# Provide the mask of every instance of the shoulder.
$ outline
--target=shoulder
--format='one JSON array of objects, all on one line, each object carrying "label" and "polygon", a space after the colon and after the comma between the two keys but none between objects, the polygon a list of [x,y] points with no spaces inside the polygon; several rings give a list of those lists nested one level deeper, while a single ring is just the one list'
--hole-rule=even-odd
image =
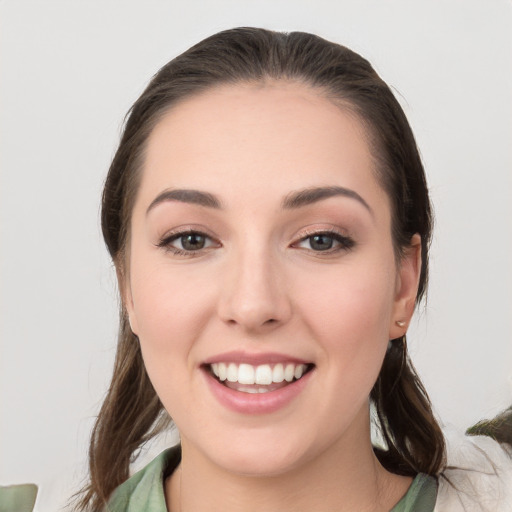
[{"label": "shoulder", "polygon": [[506,444],[501,444],[486,436],[478,436],[470,437],[459,434],[451,430],[445,432],[448,451],[448,464],[446,469],[440,476],[438,498],[435,510],[439,512],[445,511],[456,512],[460,511],[469,512],[509,512],[512,508],[512,448]]},{"label": "shoulder", "polygon": [[164,489],[163,482],[165,477],[171,473],[179,464],[181,457],[181,451],[179,445],[164,451],[145,467],[136,473],[116,489],[109,500],[108,507],[108,512],[137,512],[141,510],[150,510],[153,512],[166,512]]}]

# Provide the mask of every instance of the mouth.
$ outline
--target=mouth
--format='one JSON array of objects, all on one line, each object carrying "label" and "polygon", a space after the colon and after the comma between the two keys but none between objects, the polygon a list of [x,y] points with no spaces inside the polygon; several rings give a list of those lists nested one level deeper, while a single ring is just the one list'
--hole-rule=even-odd
[{"label": "mouth", "polygon": [[223,362],[218,362],[204,365],[205,370],[215,379],[221,384],[228,388],[242,393],[257,394],[267,393],[281,389],[301,379],[314,368],[314,364],[295,363],[291,362],[253,365],[245,363]]}]

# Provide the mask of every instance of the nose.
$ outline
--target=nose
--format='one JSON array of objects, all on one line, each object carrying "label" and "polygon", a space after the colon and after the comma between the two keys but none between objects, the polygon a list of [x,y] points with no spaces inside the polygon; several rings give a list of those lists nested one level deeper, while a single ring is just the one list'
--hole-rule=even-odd
[{"label": "nose", "polygon": [[221,280],[221,295],[218,305],[218,314],[223,321],[231,325],[236,325],[247,332],[258,333],[267,332],[285,323],[290,319],[292,311],[286,280],[279,263],[277,255],[272,256],[269,250],[248,250],[235,254],[226,262],[225,278]]}]

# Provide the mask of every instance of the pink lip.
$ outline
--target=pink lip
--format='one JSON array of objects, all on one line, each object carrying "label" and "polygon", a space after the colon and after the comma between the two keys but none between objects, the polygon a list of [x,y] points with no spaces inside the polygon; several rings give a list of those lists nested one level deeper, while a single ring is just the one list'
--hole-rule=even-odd
[{"label": "pink lip", "polygon": [[[220,404],[233,411],[242,414],[268,414],[276,411],[284,407],[294,400],[304,389],[312,376],[314,370],[307,372],[304,376],[282,388],[264,393],[245,393],[231,389],[222,384],[205,368],[203,372],[210,390]],[[226,361],[226,359],[221,359],[218,361]],[[291,361],[287,357],[285,361]]]},{"label": "pink lip", "polygon": [[312,362],[298,358],[289,356],[284,354],[274,353],[249,353],[241,351],[231,351],[211,357],[204,362],[203,365],[209,365],[222,362],[239,364],[243,363],[255,366],[265,364],[292,363],[297,364],[308,364]]}]

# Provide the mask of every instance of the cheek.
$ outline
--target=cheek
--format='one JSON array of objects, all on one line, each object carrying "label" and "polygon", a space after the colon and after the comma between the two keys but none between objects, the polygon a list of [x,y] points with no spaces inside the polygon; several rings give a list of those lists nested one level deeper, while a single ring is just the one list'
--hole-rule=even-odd
[{"label": "cheek", "polygon": [[202,278],[200,273],[183,268],[177,268],[168,262],[160,255],[134,250],[132,256],[130,271],[130,286],[133,305],[133,314],[137,321],[140,337],[144,334],[149,335],[169,331],[175,337],[179,337],[183,334],[182,330],[189,324],[188,319],[201,308],[205,308],[208,300],[208,291],[204,286],[200,286]]},{"label": "cheek", "polygon": [[393,307],[393,301],[395,285],[395,273],[385,264],[372,266],[368,265],[354,265],[341,268],[337,271],[327,273],[324,277],[318,274],[304,273],[299,279],[295,278],[296,286],[302,288],[294,294],[298,297],[303,297],[301,308],[310,321],[321,324],[328,330],[334,332],[338,331],[347,334],[351,331],[354,336],[362,334],[368,330],[383,328],[386,335],[389,327],[389,320]]},{"label": "cheek", "polygon": [[187,416],[188,407],[187,402],[183,400],[184,391],[197,384],[193,378],[196,361],[193,356],[193,349],[200,337],[210,311],[212,302],[208,288],[201,287],[199,276],[195,277],[186,272],[171,272],[169,268],[161,264],[138,267],[133,261],[131,281],[134,311],[138,326],[138,334],[144,363],[151,381],[163,405],[175,421]]},{"label": "cheek", "polygon": [[136,254],[132,260],[130,281],[133,304],[132,315],[137,323],[137,331],[146,365],[153,380],[153,372],[181,371],[190,369],[192,365],[189,356],[191,350],[202,331],[211,313],[213,301],[211,288],[204,286],[204,279],[200,271],[191,272],[183,268],[177,270],[165,262],[151,261]]},{"label": "cheek", "polygon": [[323,350],[325,362],[339,380],[341,372],[347,377],[346,384],[358,383],[360,379],[368,378],[369,383],[377,377],[387,345],[390,321],[392,315],[395,280],[394,266],[380,265],[358,265],[344,267],[337,272],[332,272],[323,282],[318,275],[313,278],[306,274],[295,284],[303,290],[295,295],[305,297],[299,304],[301,315],[313,336],[318,342]]}]

